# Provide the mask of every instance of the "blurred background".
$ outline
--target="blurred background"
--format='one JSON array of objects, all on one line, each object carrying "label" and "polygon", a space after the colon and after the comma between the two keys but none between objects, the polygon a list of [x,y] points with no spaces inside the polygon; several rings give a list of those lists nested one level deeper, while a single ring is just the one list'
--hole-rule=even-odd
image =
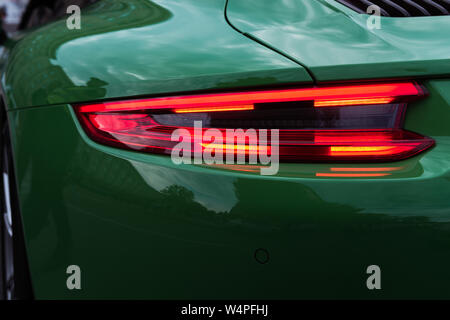
[{"label": "blurred background", "polygon": [[12,32],[16,31],[21,21],[22,16],[26,8],[26,7],[30,0],[0,0],[0,14],[2,19],[3,25],[4,30],[8,33],[12,33]]}]

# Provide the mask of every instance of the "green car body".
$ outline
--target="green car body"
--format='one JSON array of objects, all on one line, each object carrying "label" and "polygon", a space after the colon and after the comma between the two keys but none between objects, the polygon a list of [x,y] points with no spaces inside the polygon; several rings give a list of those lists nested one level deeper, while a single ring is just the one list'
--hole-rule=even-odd
[{"label": "green car body", "polygon": [[[9,122],[18,196],[23,224],[25,243],[34,296],[39,299],[95,299],[100,298],[171,299],[450,298],[450,55],[450,16],[411,18],[381,18],[382,30],[370,30],[366,24],[367,18],[332,0],[245,0],[163,0],[143,1],[102,0],[83,11],[81,30],[68,30],[63,19],[7,41],[0,62],[3,70],[1,84]],[[275,176],[204,165],[175,165],[169,157],[122,150],[98,144],[86,136],[73,109],[74,104],[120,98],[160,96],[193,92],[213,92],[238,88],[260,88],[296,85],[305,86],[332,82],[398,78],[415,80],[426,87],[430,96],[409,106],[404,128],[432,137],[437,142],[434,148],[407,160],[380,164],[351,164],[355,168],[398,167],[391,176],[371,178],[322,178],[313,175],[345,164],[283,163]],[[82,290],[67,290],[66,267],[75,264],[82,269]],[[378,264],[382,271],[382,290],[368,290],[366,268]]]}]

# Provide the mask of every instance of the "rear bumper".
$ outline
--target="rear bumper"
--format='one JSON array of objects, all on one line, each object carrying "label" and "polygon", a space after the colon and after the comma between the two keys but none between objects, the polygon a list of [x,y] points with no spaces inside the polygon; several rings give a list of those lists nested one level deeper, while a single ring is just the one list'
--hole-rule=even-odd
[{"label": "rear bumper", "polygon": [[[367,178],[318,176],[317,173],[331,173],[337,167],[358,170],[369,165],[281,164],[278,176],[264,176],[234,167],[175,166],[169,157],[140,154],[98,145],[87,138],[78,124],[70,106],[64,105],[12,111],[8,114],[13,127],[13,144],[21,208],[33,285],[36,298],[156,298],[160,299],[207,298],[293,299],[298,298],[450,298],[450,245],[450,133],[438,125],[450,112],[450,103],[444,104],[449,85],[447,80],[427,84],[433,95],[425,107],[414,106],[407,119],[408,128],[431,136],[437,141],[436,148],[406,161],[368,166],[391,173],[386,176]],[[73,264],[79,265],[82,272],[82,291],[66,289],[66,267]],[[373,264],[381,266],[382,291],[369,291],[366,286],[366,268]],[[440,107],[445,110],[443,118],[432,123],[431,113]]]}]

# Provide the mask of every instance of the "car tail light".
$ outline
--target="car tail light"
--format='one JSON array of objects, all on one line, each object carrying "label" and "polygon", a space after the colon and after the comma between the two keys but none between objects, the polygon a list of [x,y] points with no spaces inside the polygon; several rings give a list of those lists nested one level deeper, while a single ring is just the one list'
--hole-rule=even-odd
[{"label": "car tail light", "polygon": [[[290,162],[376,162],[401,160],[415,155],[433,146],[433,139],[402,129],[407,103],[425,97],[425,89],[413,82],[391,82],[354,85],[238,92],[228,93],[193,95],[106,102],[76,106],[75,110],[84,129],[90,138],[99,143],[120,148],[152,153],[170,154],[179,142],[172,140],[172,133],[177,129],[184,129],[193,136],[192,149],[201,152],[211,149],[226,154],[253,154],[263,152],[267,154],[272,152],[270,145],[260,146],[258,141],[234,143],[225,142],[215,143],[202,137],[207,129],[216,128],[226,136],[227,129],[279,129],[279,160]],[[201,121],[202,127],[200,131],[193,128],[196,121]],[[271,140],[270,133],[266,140]]]}]

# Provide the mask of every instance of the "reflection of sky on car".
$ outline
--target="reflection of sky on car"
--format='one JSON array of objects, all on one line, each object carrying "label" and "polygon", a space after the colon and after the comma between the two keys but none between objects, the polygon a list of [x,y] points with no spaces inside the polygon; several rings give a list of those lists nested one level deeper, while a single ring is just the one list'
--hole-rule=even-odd
[{"label": "reflection of sky on car", "polygon": [[0,8],[2,7],[6,9],[7,14],[5,19],[5,23],[10,24],[19,24],[22,14],[25,9],[25,7],[29,0],[0,0]]},{"label": "reflection of sky on car", "polygon": [[[276,67],[280,69],[289,68],[292,63],[288,60],[280,59],[278,55],[274,55],[262,46],[249,46],[248,42],[231,29],[225,21],[219,27],[215,21],[222,18],[223,12],[219,11],[215,1],[201,1],[199,6],[194,5],[190,2],[170,1],[152,1],[165,7],[148,7],[149,12],[170,11],[169,19],[162,21],[151,21],[151,17],[140,26],[133,28],[112,31],[108,33],[95,34],[73,39],[59,46],[54,64],[64,63],[62,67],[71,80],[78,86],[85,86],[91,78],[105,79],[105,74],[121,83],[142,80],[168,80],[185,78],[187,73],[193,76],[203,76],[225,74],[231,74],[235,72],[265,70]],[[251,51],[251,66],[243,70],[242,52]],[[205,40],[200,47],[193,44],[200,35]],[[134,64],[130,65],[130,47],[137,53],[133,58]],[[121,46],[115,46],[113,50],[104,50],[117,41],[121,42]],[[220,57],[220,63],[215,62],[208,64],[212,57]],[[95,45],[97,49],[95,55],[91,54],[92,47],[87,44]],[[179,32],[180,28],[184,28],[191,36]],[[128,5],[129,11],[135,10],[131,1]],[[190,19],[204,22],[195,24],[189,23]],[[216,25],[216,29],[205,28],[204,25]],[[87,33],[93,27],[88,27],[82,30]],[[111,14],[111,19],[117,19],[117,14]],[[162,38],[158,36],[162,33],[166,35]],[[186,18],[186,12],[191,16]],[[152,57],[149,61],[149,52]]]}]

